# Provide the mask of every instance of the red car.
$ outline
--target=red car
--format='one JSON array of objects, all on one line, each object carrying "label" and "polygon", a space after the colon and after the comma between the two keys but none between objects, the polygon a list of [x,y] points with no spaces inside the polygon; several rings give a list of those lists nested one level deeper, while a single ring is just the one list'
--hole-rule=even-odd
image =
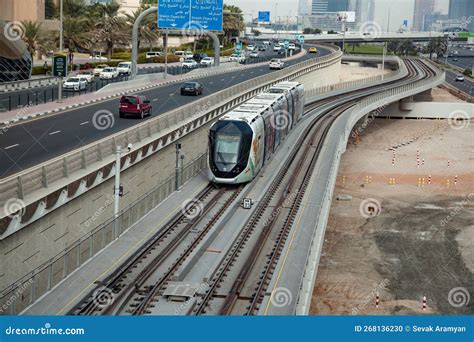
[{"label": "red car", "polygon": [[139,95],[127,95],[122,97],[120,101],[120,105],[119,114],[120,118],[124,118],[126,115],[130,115],[137,116],[143,119],[145,115],[152,115],[152,107],[149,100],[145,96]]}]

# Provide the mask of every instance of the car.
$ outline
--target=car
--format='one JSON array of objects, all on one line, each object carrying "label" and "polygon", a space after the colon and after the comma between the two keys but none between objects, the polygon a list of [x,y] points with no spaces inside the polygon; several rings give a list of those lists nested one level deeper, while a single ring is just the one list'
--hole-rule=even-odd
[{"label": "car", "polygon": [[202,66],[211,67],[214,65],[214,58],[208,57],[203,58],[200,62],[200,63]]},{"label": "car", "polygon": [[108,67],[103,69],[99,76],[100,79],[113,79],[118,77],[119,75],[117,68],[113,67]]},{"label": "car", "polygon": [[94,69],[93,71],[95,76],[99,76],[100,74],[104,69],[109,67],[108,65],[104,64],[100,65],[97,65]]},{"label": "car", "polygon": [[80,77],[70,77],[65,82],[64,81],[62,86],[64,90],[67,90],[78,91],[87,89],[87,86],[88,82],[86,78]]},{"label": "car", "polygon": [[107,61],[108,59],[107,57],[100,55],[92,55],[88,57],[90,58],[88,59],[91,59],[95,61]]},{"label": "car", "polygon": [[183,84],[182,83],[180,93],[181,91],[181,95],[186,95],[188,94],[197,96],[198,95],[202,95],[203,93],[203,88],[201,84],[197,82],[187,82]]},{"label": "car", "polygon": [[455,62],[458,61],[458,58],[455,57],[451,60]]},{"label": "car", "polygon": [[246,59],[244,55],[232,54],[231,56],[230,54],[229,61],[232,62],[236,62],[241,63],[245,62],[245,58]]},{"label": "car", "polygon": [[76,76],[78,77],[85,78],[89,84],[95,80],[95,75],[93,70],[82,70],[84,71],[80,71]]},{"label": "car", "polygon": [[266,45],[260,45],[256,48],[258,48],[258,51],[266,51],[267,47]]},{"label": "car", "polygon": [[282,50],[282,46],[277,44],[277,45],[274,46],[273,49],[274,52],[278,52]]},{"label": "car", "polygon": [[204,53],[196,53],[193,55],[193,59],[197,62],[200,63],[204,58],[208,57],[208,55]]},{"label": "car", "polygon": [[174,53],[175,56],[182,57],[184,58],[185,56],[185,52],[180,50],[176,51]]},{"label": "car", "polygon": [[122,62],[117,65],[117,70],[120,76],[121,75],[125,75],[130,76],[132,71],[132,62]]},{"label": "car", "polygon": [[194,54],[192,53],[194,52],[189,51],[185,51],[184,56],[182,56],[186,59],[193,59]]},{"label": "car", "polygon": [[145,56],[147,60],[148,59],[149,59],[162,56],[162,53],[157,51],[150,51],[148,52],[147,52]]},{"label": "car", "polygon": [[278,59],[273,59],[270,61],[269,68],[272,69],[283,69],[284,67],[284,62],[282,60]]},{"label": "car", "polygon": [[253,44],[249,44],[247,47],[247,51],[253,51],[255,49],[255,45]]},{"label": "car", "polygon": [[265,46],[269,46],[270,45],[270,41],[263,41],[263,43]]},{"label": "car", "polygon": [[310,53],[317,53],[318,51],[316,47],[310,47],[308,51]]},{"label": "car", "polygon": [[294,43],[290,43],[288,47],[289,50],[295,50],[296,49],[296,45]]},{"label": "car", "polygon": [[258,58],[259,56],[259,52],[257,51],[252,51],[249,55],[250,58]]},{"label": "car", "polygon": [[145,115],[152,115],[152,107],[149,100],[145,96],[141,95],[126,95],[121,97],[120,102],[119,114],[120,118],[124,118],[126,115],[130,115],[139,117],[143,119]]},{"label": "car", "polygon": [[181,67],[187,69],[192,69],[198,67],[198,63],[195,60],[191,59],[187,59],[183,61]]},{"label": "car", "polygon": [[464,82],[464,76],[462,75],[457,75],[455,81],[458,82]]}]

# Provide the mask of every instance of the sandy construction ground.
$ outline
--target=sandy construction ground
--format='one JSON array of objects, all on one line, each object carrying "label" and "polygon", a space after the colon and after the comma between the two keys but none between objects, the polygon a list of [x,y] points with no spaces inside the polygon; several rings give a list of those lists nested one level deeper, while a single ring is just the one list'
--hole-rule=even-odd
[{"label": "sandy construction ground", "polygon": [[[473,315],[474,309],[474,121],[453,128],[446,120],[398,120],[376,119],[362,133],[360,137],[352,139],[342,159],[327,229],[310,313],[314,315],[401,315],[424,314]],[[339,195],[351,195],[351,200],[336,200]],[[422,308],[426,296],[426,309]]]}]

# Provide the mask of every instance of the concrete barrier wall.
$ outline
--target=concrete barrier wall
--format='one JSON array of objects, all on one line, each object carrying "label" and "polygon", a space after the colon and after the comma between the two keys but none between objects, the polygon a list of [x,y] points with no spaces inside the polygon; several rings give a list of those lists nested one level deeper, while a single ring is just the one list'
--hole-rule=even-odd
[{"label": "concrete barrier wall", "polygon": [[384,117],[391,117],[398,118],[396,117],[409,118],[431,118],[435,119],[440,118],[461,118],[465,119],[474,117],[474,106],[473,104],[458,102],[411,102],[412,110],[410,111],[401,110],[399,102],[391,104],[381,112],[379,116]]},{"label": "concrete barrier wall", "polygon": [[[97,227],[109,222],[112,216],[113,206],[112,196],[114,184],[112,178],[93,188],[22,229],[0,241],[0,255],[3,261],[0,266],[0,289],[3,293],[0,297],[0,306],[11,297],[15,290],[28,282],[29,277],[36,271],[52,261],[58,254],[71,248],[82,248],[78,241],[91,235]],[[121,204],[122,210],[139,199],[154,187],[162,183],[174,175],[175,169],[175,149],[173,143],[126,170],[122,172],[122,183],[125,188],[125,195],[122,199]],[[185,164],[205,153],[207,148],[208,130],[213,121],[211,121],[179,139],[185,159]],[[73,250],[74,260],[65,273],[63,265],[66,261],[62,258],[56,262],[51,263],[55,266],[41,273],[49,272],[53,273],[54,285],[73,270],[89,259],[81,256],[83,252]],[[29,301],[37,298],[49,288],[43,284],[35,290],[28,289]],[[312,71],[309,77],[318,79],[324,76],[326,70],[323,68]],[[339,63],[334,66],[328,66],[335,72]],[[107,236],[112,236],[111,227],[108,231]],[[35,277],[43,279],[45,275]],[[169,192],[173,191],[172,183]],[[84,253],[90,253],[86,249]],[[19,307],[14,310],[19,311]],[[100,248],[104,247],[103,243]]]}]

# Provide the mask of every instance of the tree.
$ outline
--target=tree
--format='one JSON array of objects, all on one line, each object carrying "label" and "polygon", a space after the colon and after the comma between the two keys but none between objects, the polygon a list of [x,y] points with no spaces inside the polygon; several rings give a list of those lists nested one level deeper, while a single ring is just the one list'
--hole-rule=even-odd
[{"label": "tree", "polygon": [[226,42],[229,42],[233,36],[238,36],[245,28],[244,20],[242,11],[238,6],[228,5],[224,4],[224,11],[223,28],[225,36]]},{"label": "tree", "polygon": [[35,52],[42,52],[42,53],[46,52],[45,48],[47,37],[46,32],[42,28],[42,23],[34,22],[30,20],[25,20],[21,22],[23,29],[23,39],[27,46],[29,52],[33,59]]},{"label": "tree", "polygon": [[436,37],[436,38],[430,40],[427,47],[427,50],[430,55],[430,59],[432,59],[432,54],[435,53],[437,54],[437,61],[438,59],[440,54],[447,52],[447,43],[445,39],[445,38],[440,37]]},{"label": "tree", "polygon": [[[143,19],[139,30],[139,34],[138,47],[140,47],[141,39],[146,40],[148,44],[151,52],[153,44],[158,40],[160,36],[157,25],[157,14],[153,14],[147,16]],[[139,9],[133,12],[132,15],[128,14],[125,14],[126,18],[126,22],[129,27],[130,31],[131,31],[135,22],[138,16],[146,9],[150,7],[146,5],[142,5]]]},{"label": "tree", "polygon": [[101,3],[98,7],[100,14],[100,20],[95,22],[94,38],[94,42],[99,42],[105,45],[109,60],[111,58],[115,45],[120,44],[127,44],[130,39],[130,34],[127,28],[126,20],[122,17],[118,16],[120,5],[115,3],[103,5]]}]

